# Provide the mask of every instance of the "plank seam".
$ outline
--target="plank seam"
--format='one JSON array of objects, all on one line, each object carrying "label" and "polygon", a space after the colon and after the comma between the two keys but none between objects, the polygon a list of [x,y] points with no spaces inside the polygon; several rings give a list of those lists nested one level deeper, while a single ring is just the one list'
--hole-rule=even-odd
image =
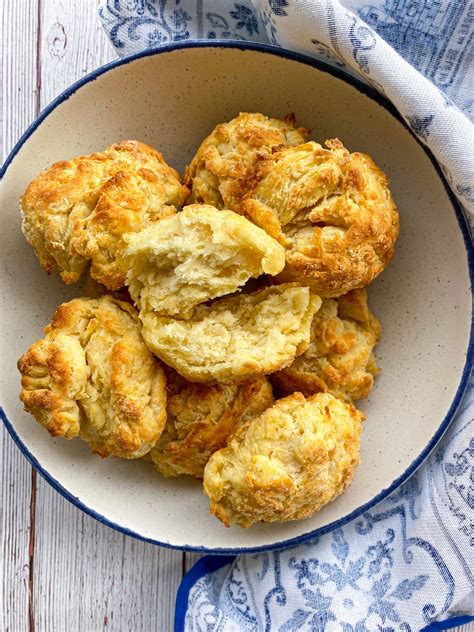
[{"label": "plank seam", "polygon": [[36,504],[36,470],[31,466],[31,485],[30,508],[30,522],[29,545],[29,567],[28,590],[28,612],[29,632],[35,632],[34,601],[34,572],[35,550]]},{"label": "plank seam", "polygon": [[[28,551],[29,557],[28,597],[28,616],[29,632],[35,632],[34,592],[35,555],[36,533],[36,506],[37,484],[37,474],[35,469],[31,466],[31,484],[30,507],[30,527]],[[36,93],[35,98],[35,116],[39,115],[41,100],[41,25],[42,0],[38,0],[37,5],[37,25],[36,50],[35,71],[36,75],[35,80]]]}]

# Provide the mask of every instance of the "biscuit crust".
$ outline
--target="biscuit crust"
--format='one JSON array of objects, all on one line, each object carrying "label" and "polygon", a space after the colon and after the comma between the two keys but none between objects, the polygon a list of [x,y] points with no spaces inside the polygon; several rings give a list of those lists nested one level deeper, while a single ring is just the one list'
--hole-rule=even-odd
[{"label": "biscuit crust", "polygon": [[215,300],[210,304],[197,306],[192,317],[186,320],[159,316],[151,312],[139,313],[143,324],[143,336],[150,349],[164,362],[190,381],[204,383],[240,381],[270,373],[290,364],[296,356],[306,349],[310,341],[310,328],[313,316],[321,301],[306,288],[295,284],[284,284],[249,293],[244,293]]},{"label": "biscuit crust", "polygon": [[367,397],[374,386],[374,378],[379,372],[373,350],[380,337],[381,331],[381,324],[368,307],[366,289],[357,289],[336,299],[323,299],[321,307],[313,319],[310,345],[305,352],[296,358],[292,365],[271,375],[272,382],[286,392],[300,391],[307,396],[319,392],[328,392],[347,401],[354,401]]},{"label": "biscuit crust", "polygon": [[310,286],[322,297],[335,297],[368,284],[386,267],[392,257],[399,230],[399,217],[388,187],[387,178],[369,156],[359,153],[350,153],[338,139],[326,141],[326,149],[313,141],[294,147],[288,147],[276,152],[260,165],[259,181],[241,204],[241,211],[286,247],[286,267],[279,277],[283,281],[297,281]]},{"label": "biscuit crust", "polygon": [[126,237],[127,245],[125,263],[128,269],[127,278],[130,293],[141,312],[150,311],[161,315],[187,318],[191,316],[196,305],[239,290],[250,278],[256,278],[263,274],[277,275],[285,266],[285,256],[283,247],[263,230],[245,218],[231,211],[217,209],[211,206],[195,204],[185,207],[182,212],[158,222],[144,230]]},{"label": "biscuit crust", "polygon": [[192,384],[170,369],[166,370],[168,398],[167,410],[168,414],[166,426],[159,440],[149,455],[158,471],[168,477],[186,474],[202,479],[206,463],[215,451],[226,446],[228,437],[238,428],[248,420],[257,416],[274,403],[271,384],[265,377],[257,378],[234,384],[218,384],[212,385]]},{"label": "biscuit crust", "polygon": [[166,420],[166,401],[165,378],[162,367],[145,345],[136,311],[131,305],[108,296],[96,299],[79,298],[63,304],[56,310],[51,323],[45,329],[45,337],[33,344],[18,362],[22,386],[20,398],[25,407],[52,436],[62,436],[68,439],[79,436],[90,444],[93,451],[104,457],[113,455],[125,458],[140,458],[154,446],[164,427]]},{"label": "biscuit crust", "polygon": [[210,204],[220,209],[227,208],[238,212],[241,199],[253,186],[259,163],[270,155],[278,148],[303,143],[309,131],[303,128],[296,128],[294,115],[290,114],[283,120],[266,117],[261,113],[243,113],[228,122],[219,124],[201,144],[190,164],[186,169],[184,181],[191,190],[190,202]]},{"label": "biscuit crust", "polygon": [[212,454],[204,472],[204,489],[210,500],[210,511],[228,526],[234,523],[242,527],[248,527],[257,522],[287,521],[309,517],[344,491],[350,483],[360,459],[360,445],[361,423],[365,416],[351,404],[347,404],[327,393],[319,393],[306,399],[301,393],[295,393],[278,401],[261,415],[241,426],[228,442],[228,446]]},{"label": "biscuit crust", "polygon": [[120,259],[124,247],[123,236],[128,233],[135,232],[160,219],[176,212],[176,208],[182,205],[189,192],[181,183],[177,172],[166,164],[161,153],[146,144],[136,141],[123,141],[107,148],[103,151],[55,163],[31,182],[21,200],[21,209],[23,218],[22,229],[27,240],[33,247],[41,265],[48,272],[58,270],[65,283],[75,283],[90,264],[90,275],[111,290],[120,289],[125,281]]}]

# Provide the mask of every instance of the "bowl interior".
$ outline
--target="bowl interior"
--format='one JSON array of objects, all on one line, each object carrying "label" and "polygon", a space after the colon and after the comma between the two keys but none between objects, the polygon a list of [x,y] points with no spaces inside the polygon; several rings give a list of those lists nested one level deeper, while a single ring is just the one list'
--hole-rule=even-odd
[{"label": "bowl interior", "polygon": [[[112,68],[79,88],[54,108],[26,140],[7,171],[4,182],[1,250],[4,261],[2,280],[2,405],[19,439],[47,473],[75,499],[110,522],[144,537],[172,546],[231,550],[254,549],[277,545],[344,519],[393,485],[419,458],[442,424],[456,398],[466,360],[470,332],[471,298],[466,248],[456,215],[440,177],[426,153],[398,120],[381,105],[349,83],[319,68],[266,52],[223,47],[182,48],[142,57]],[[161,478],[148,463],[97,458],[81,441],[52,440],[22,409],[18,397],[20,386],[15,361],[41,333],[58,304],[80,294],[79,287],[67,287],[55,276],[47,277],[21,233],[18,200],[30,179],[54,161],[93,151],[122,139],[141,139],[159,148],[171,165],[182,171],[200,143],[217,123],[231,118],[241,111],[259,111],[278,118],[295,111],[299,124],[312,129],[311,138],[320,141],[338,136],[350,149],[369,153],[388,175],[401,218],[401,233],[392,264],[369,288],[369,302],[383,324],[383,334],[376,353],[382,372],[369,399],[360,405],[366,414],[362,444],[362,463],[348,492],[310,519],[291,523],[227,529],[208,513],[208,504],[198,481]]]}]

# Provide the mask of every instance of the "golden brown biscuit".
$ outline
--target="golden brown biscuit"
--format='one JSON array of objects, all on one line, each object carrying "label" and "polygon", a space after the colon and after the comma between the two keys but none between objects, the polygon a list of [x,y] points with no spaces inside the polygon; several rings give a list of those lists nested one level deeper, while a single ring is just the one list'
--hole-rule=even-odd
[{"label": "golden brown biscuit", "polygon": [[193,202],[210,204],[220,209],[227,208],[238,212],[240,202],[244,194],[252,188],[259,162],[278,148],[303,143],[309,131],[303,128],[296,128],[294,115],[289,115],[283,120],[269,118],[259,113],[240,113],[237,117],[228,122],[218,125],[202,143],[185,173],[185,182],[192,192],[189,202]]},{"label": "golden brown biscuit", "polygon": [[349,153],[339,140],[326,141],[327,149],[312,141],[296,147],[282,148],[260,166],[260,180],[241,205],[242,211],[286,247],[286,266],[279,278],[283,281],[297,281],[312,287],[315,292],[324,297],[334,297],[368,284],[383,270],[391,259],[399,228],[398,214],[389,190],[386,176],[375,164],[370,157],[360,153]]},{"label": "golden brown biscuit", "polygon": [[34,343],[17,364],[22,376],[22,391],[20,397],[26,408],[52,436],[63,436],[69,439],[78,436],[90,443],[92,450],[104,457],[111,455],[127,458],[139,458],[152,448],[161,434],[166,421],[166,402],[165,377],[161,365],[153,356],[144,343],[135,309],[131,305],[108,296],[97,299],[79,298],[63,304],[56,310],[52,322],[45,329],[45,337]]},{"label": "golden brown biscuit", "polygon": [[149,454],[157,469],[167,477],[188,474],[202,479],[205,466],[210,457],[216,450],[225,447],[228,437],[247,420],[257,416],[274,403],[270,382],[264,377],[255,378],[236,384],[224,384],[206,385],[190,383],[170,369],[166,371],[168,396],[166,427],[157,443]]},{"label": "golden brown biscuit", "polygon": [[212,455],[204,471],[204,489],[210,500],[210,511],[227,525],[235,523],[242,527],[248,527],[257,522],[286,521],[309,517],[344,491],[351,481],[356,467],[360,461],[360,437],[363,414],[351,404],[347,404],[327,393],[319,393],[307,399],[299,392],[278,401],[260,416],[242,425],[229,440],[227,446]]},{"label": "golden brown biscuit", "polygon": [[195,306],[208,300],[237,291],[250,279],[265,274],[275,275],[282,270],[285,264],[285,256],[283,247],[262,229],[240,215],[228,210],[218,210],[212,206],[195,204],[185,207],[182,212],[162,220],[142,231],[126,237],[127,245],[125,262],[130,293],[141,312],[150,311],[162,315],[186,318],[191,316]]},{"label": "golden brown biscuit", "polygon": [[160,153],[146,144],[135,141],[124,141],[113,145],[101,152],[55,163],[31,182],[21,200],[23,220],[22,228],[27,240],[33,247],[42,267],[49,272],[57,269],[65,283],[75,283],[90,263],[90,275],[109,289],[114,290],[124,286],[124,275],[119,259],[124,246],[123,235],[140,230],[151,223],[176,212],[176,207],[181,206],[190,191],[180,183],[178,172],[167,165]]},{"label": "golden brown biscuit", "polygon": [[310,340],[310,328],[313,316],[322,301],[318,297],[311,294],[308,288],[293,284],[285,284],[249,293],[244,293],[216,300],[209,304],[197,306],[191,318],[186,320],[159,316],[151,312],[141,312],[140,317],[143,323],[143,336],[150,349],[167,364],[177,370],[182,376],[191,381],[204,383],[241,381],[278,370],[291,363],[295,357],[306,349]]},{"label": "golden brown biscuit", "polygon": [[312,325],[312,340],[307,350],[295,359],[292,365],[272,375],[272,381],[287,392],[300,391],[307,396],[318,392],[328,392],[347,401],[353,401],[367,397],[373,387],[375,375],[379,372],[373,352],[381,334],[381,325],[368,307],[366,289],[357,289],[336,299],[323,299],[321,307],[314,317]]}]

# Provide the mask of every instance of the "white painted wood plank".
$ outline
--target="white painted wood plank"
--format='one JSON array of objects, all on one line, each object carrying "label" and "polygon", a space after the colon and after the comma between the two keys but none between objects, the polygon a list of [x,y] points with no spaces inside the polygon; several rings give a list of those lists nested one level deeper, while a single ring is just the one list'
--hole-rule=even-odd
[{"label": "white painted wood plank", "polygon": [[[29,543],[34,541],[30,518],[30,504],[32,500],[32,469],[16,447],[1,423],[0,426],[0,447],[2,475],[1,480],[1,536],[0,565],[2,580],[0,596],[0,629],[11,632],[22,632],[29,628],[29,596],[30,564]],[[4,0],[0,3],[1,19],[1,118],[1,146],[3,162],[17,140],[35,116],[38,102],[36,87],[36,55],[37,13],[33,3],[14,0]],[[2,370],[15,370],[15,367],[2,367]]]},{"label": "white painted wood plank", "polygon": [[3,0],[0,4],[1,16],[1,39],[2,53],[1,58],[2,90],[0,95],[2,115],[2,163],[22,133],[35,117],[38,99],[36,80],[36,46],[38,15],[35,3],[31,0],[20,2],[16,0]]},{"label": "white painted wood plank", "polygon": [[41,8],[41,29],[40,48],[41,70],[41,109],[74,81],[101,65],[117,57],[101,26],[98,16],[98,2],[94,0],[40,0]]},{"label": "white painted wood plank", "polygon": [[21,632],[28,629],[29,613],[29,602],[30,558],[29,551],[30,527],[30,509],[32,470],[2,426],[0,433],[2,471],[1,509],[2,517],[1,532],[2,546],[0,556],[0,566],[2,573],[2,584],[0,598],[0,629],[6,632]]},{"label": "white painted wood plank", "polygon": [[90,518],[53,492],[44,484],[39,484],[38,495],[37,528],[34,589],[35,595],[34,609],[37,632],[49,632],[53,630],[82,631],[107,629],[112,631],[145,630],[167,631],[172,629],[175,596],[182,572],[182,554],[141,542],[120,534]]}]

